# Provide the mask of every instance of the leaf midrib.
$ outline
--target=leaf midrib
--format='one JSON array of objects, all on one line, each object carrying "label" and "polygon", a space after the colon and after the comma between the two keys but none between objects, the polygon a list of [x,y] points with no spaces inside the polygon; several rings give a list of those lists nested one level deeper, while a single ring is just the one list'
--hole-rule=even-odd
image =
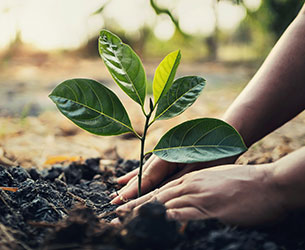
[{"label": "leaf midrib", "polygon": [[[141,98],[140,97],[138,92],[136,88],[134,83],[133,82],[130,78],[125,67],[122,64],[120,60],[117,55],[117,52],[111,48],[115,57],[116,57],[117,60],[118,58],[118,63],[125,72],[126,76],[126,77],[130,83],[131,83],[134,90],[139,101],[140,101],[142,107],[144,105]],[[123,43],[121,43],[123,49],[125,45],[130,51],[130,47],[128,46]],[[130,54],[133,55],[133,53]]]},{"label": "leaf midrib", "polygon": [[164,151],[167,150],[183,148],[205,148],[207,147],[214,148],[242,148],[238,146],[234,146],[222,145],[223,146],[215,145],[191,145],[189,146],[179,146],[167,148],[157,149],[152,150],[152,152]]},{"label": "leaf midrib", "polygon": [[[169,80],[177,63],[178,59],[180,53],[178,51],[178,54],[176,56],[175,61],[173,65],[170,70],[170,72],[166,80],[166,82],[163,87],[163,88],[157,100],[156,101],[155,105],[159,102],[162,97],[163,94],[166,86],[167,86]],[[167,62],[168,64],[170,63],[168,62]],[[169,66],[171,66],[170,64]]]},{"label": "leaf midrib", "polygon": [[106,114],[91,107],[71,99],[55,95],[51,95],[49,96],[59,97],[57,98],[62,98],[75,103],[79,105],[89,109],[112,120],[118,123],[127,128],[133,132],[133,129],[125,124],[116,119],[115,119],[112,117]]},{"label": "leaf midrib", "polygon": [[173,103],[168,106],[168,108],[163,111],[159,116],[154,118],[154,120],[157,120],[159,118],[165,113],[175,104],[185,95],[195,88],[199,86],[197,85],[201,85],[199,84],[196,85],[187,91],[185,92],[176,99]]}]

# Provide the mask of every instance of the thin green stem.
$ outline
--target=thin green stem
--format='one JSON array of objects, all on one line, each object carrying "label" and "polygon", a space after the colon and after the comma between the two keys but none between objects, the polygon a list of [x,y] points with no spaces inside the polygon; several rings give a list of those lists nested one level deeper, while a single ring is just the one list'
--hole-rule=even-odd
[{"label": "thin green stem", "polygon": [[141,193],[142,177],[142,172],[144,160],[145,153],[144,155],[144,149],[146,137],[147,131],[149,127],[149,122],[152,112],[151,110],[150,113],[146,115],[146,120],[144,128],[143,135],[141,138],[141,144],[140,161],[139,165],[138,180],[138,197],[140,197],[142,192]]}]

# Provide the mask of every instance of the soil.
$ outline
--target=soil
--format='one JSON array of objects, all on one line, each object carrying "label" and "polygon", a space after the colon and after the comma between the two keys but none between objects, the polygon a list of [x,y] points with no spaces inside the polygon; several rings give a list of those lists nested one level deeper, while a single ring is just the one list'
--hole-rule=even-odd
[{"label": "soil", "polygon": [[39,171],[34,168],[30,169],[25,169],[21,167],[8,167],[0,166],[0,186],[19,188],[16,192],[0,190],[0,249],[116,249],[173,249],[177,250],[188,249],[221,250],[278,250],[282,249],[291,250],[298,250],[305,249],[305,216],[301,214],[294,214],[280,224],[266,228],[258,228],[244,229],[225,225],[214,219],[208,220],[194,221],[184,224],[174,221],[166,220],[165,209],[162,204],[154,203],[147,204],[140,209],[138,217],[132,214],[120,215],[122,225],[116,226],[107,223],[117,216],[114,211],[116,206],[110,204],[109,194],[120,188],[114,181],[114,177],[120,176],[132,170],[139,165],[137,161],[119,159],[115,163],[113,168],[108,167],[100,168],[100,158],[93,158],[82,162],[74,162],[67,166],[54,165],[50,168]]}]

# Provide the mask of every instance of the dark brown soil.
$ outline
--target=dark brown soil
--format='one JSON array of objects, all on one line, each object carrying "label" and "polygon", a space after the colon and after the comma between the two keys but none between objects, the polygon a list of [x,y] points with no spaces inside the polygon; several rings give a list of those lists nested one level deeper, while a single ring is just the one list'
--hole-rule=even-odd
[{"label": "dark brown soil", "polygon": [[109,194],[119,188],[113,181],[113,177],[121,175],[133,169],[138,165],[137,161],[118,160],[114,170],[106,169],[101,171],[99,165],[100,158],[95,159],[89,159],[84,163],[73,163],[68,166],[54,166],[39,172],[34,169],[25,170],[21,167],[6,167],[0,166],[0,187],[18,187],[16,192],[0,190],[0,249],[132,249],[173,249],[177,250],[188,249],[221,250],[298,250],[305,249],[305,216],[298,214],[293,215],[281,224],[267,228],[253,229],[243,229],[222,224],[216,220],[193,221],[185,224],[167,220],[164,207],[160,204],[155,203],[147,204],[140,209],[139,215],[135,217],[131,214],[121,216],[122,226],[112,226],[108,222],[116,216],[114,212],[115,206],[110,204]]}]

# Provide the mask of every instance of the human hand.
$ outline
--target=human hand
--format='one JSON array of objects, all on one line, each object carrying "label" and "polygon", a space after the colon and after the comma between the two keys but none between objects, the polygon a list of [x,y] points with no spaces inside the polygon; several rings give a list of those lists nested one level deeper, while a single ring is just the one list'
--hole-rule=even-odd
[{"label": "human hand", "polygon": [[[197,170],[221,164],[232,163],[236,160],[238,156],[235,156],[213,161],[210,162],[200,163],[185,164],[168,162],[161,159],[154,155],[153,154],[143,166],[142,181],[142,193],[144,194],[151,191],[158,186],[165,184],[182,176],[187,173]],[[137,197],[138,187],[138,176],[137,176],[139,169],[137,168],[129,173],[117,179],[118,184],[125,185],[119,192],[119,195],[116,193],[111,194],[112,199],[111,203],[116,204],[120,204],[129,200]]]},{"label": "human hand", "polygon": [[[152,190],[158,186],[163,181],[177,171],[177,169],[182,168],[186,164],[180,164],[168,162],[161,159],[154,155],[153,154],[143,166],[142,181],[142,191],[144,194]],[[129,173],[117,179],[118,184],[125,185],[119,192],[119,196],[116,194],[112,194],[111,197],[114,198],[111,203],[115,204],[119,204],[123,203],[123,201],[131,199],[137,197],[138,187],[138,173],[139,169],[137,168]]]},{"label": "human hand", "polygon": [[283,213],[282,202],[283,198],[273,183],[271,172],[273,168],[273,164],[267,164],[258,166],[254,165],[250,166],[230,165],[226,165],[202,170],[189,173],[179,178],[168,183],[162,187],[139,198],[129,202],[119,207],[116,211],[128,211],[132,209],[137,211],[140,206],[147,202],[158,201],[165,204],[167,210],[167,214],[170,219],[176,219],[182,221],[210,218],[216,218],[226,223],[240,225],[244,226],[257,225],[279,218]]}]

